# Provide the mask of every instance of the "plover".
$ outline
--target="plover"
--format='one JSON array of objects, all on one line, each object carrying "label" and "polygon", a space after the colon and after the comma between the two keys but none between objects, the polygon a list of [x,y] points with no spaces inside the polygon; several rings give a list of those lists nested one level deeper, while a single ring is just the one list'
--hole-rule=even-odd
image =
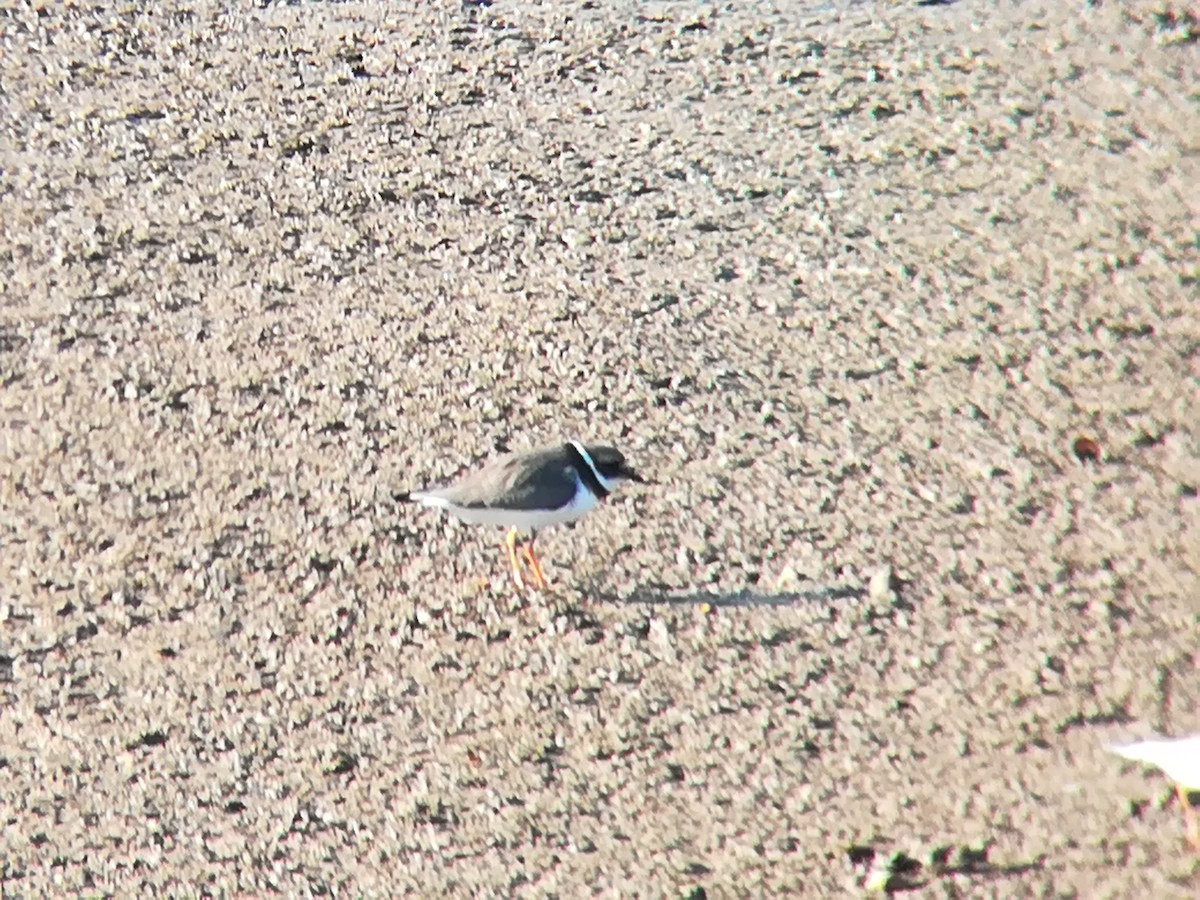
[{"label": "plover", "polygon": [[1185,818],[1188,837],[1195,848],[1200,852],[1200,831],[1188,794],[1192,791],[1200,791],[1200,733],[1191,736],[1172,739],[1161,737],[1121,744],[1109,744],[1109,750],[1127,759],[1150,764],[1159,768],[1174,782]]},{"label": "plover", "polygon": [[[549,586],[533,546],[538,531],[548,526],[574,521],[596,507],[624,481],[647,482],[629,466],[621,452],[612,447],[569,441],[564,444],[539,448],[498,458],[455,483],[444,487],[398,494],[397,498],[445,510],[466,523],[509,526],[505,545],[517,588],[526,587],[516,546],[523,543],[523,555],[538,588]],[[528,532],[529,541],[521,541],[520,532]]]}]

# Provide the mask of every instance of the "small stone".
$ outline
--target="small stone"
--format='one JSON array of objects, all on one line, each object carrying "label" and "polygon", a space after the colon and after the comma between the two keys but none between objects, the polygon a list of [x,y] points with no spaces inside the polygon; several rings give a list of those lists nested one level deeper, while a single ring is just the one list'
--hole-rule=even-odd
[{"label": "small stone", "polygon": [[879,602],[894,599],[893,582],[893,571],[890,565],[885,565],[873,574],[868,585],[870,600]]},{"label": "small stone", "polygon": [[780,591],[788,590],[797,588],[800,582],[800,578],[794,567],[789,564],[784,567],[777,577],[774,584],[775,590]]},{"label": "small stone", "polygon": [[872,893],[877,893],[887,891],[891,882],[892,876],[889,866],[886,863],[882,865],[876,865],[869,874],[864,885],[865,890]]},{"label": "small stone", "polygon": [[660,618],[653,618],[650,623],[649,628],[649,636],[653,642],[662,646],[670,646],[671,642],[671,637],[670,632],[665,622]]}]

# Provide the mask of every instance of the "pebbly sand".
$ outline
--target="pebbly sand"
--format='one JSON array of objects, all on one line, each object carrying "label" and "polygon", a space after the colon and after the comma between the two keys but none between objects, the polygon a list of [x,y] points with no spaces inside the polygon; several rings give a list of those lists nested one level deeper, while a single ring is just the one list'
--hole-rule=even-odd
[{"label": "pebbly sand", "polygon": [[[1189,897],[1200,893],[1200,873],[1169,781],[1104,751],[1109,740],[1200,731],[1200,289],[1196,21],[1161,4],[898,4],[497,3],[493,4],[160,5],[147,14],[77,3],[0,11],[0,892],[6,897],[133,895],[840,896],[882,886],[932,896]],[[554,591],[520,598],[508,584],[497,529],[463,527],[395,502],[393,492],[443,480],[498,452],[573,437],[619,444],[659,485],[625,490],[575,528],[547,532],[539,543]]]}]

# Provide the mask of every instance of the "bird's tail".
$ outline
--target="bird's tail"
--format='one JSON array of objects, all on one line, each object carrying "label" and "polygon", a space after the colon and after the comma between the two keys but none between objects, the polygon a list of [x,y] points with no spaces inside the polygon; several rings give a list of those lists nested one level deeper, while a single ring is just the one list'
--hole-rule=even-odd
[{"label": "bird's tail", "polygon": [[1113,743],[1108,744],[1108,750],[1127,759],[1155,764],[1161,759],[1162,746],[1170,741],[1156,734],[1151,734],[1149,738],[1145,740]]},{"label": "bird's tail", "polygon": [[399,502],[415,502],[426,506],[441,507],[446,505],[445,500],[435,494],[423,491],[406,491],[393,494],[393,499]]}]

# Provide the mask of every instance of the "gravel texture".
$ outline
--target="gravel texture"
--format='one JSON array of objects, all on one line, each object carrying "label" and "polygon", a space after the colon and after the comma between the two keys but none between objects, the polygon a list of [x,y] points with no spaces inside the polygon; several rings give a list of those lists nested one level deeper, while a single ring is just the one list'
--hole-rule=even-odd
[{"label": "gravel texture", "polygon": [[[1196,897],[1200,876],[1169,781],[1104,751],[1107,740],[1200,730],[1200,156],[1196,130],[1197,20],[1163,3],[865,4],[497,3],[123,6],[15,4],[0,12],[0,885],[4,897],[135,895],[831,896],[914,886],[929,896]],[[518,597],[508,582],[498,529],[466,527],[396,501],[393,493],[453,477],[479,458],[569,437],[619,445],[658,485],[625,489],[592,517],[539,541],[554,591]]]}]

